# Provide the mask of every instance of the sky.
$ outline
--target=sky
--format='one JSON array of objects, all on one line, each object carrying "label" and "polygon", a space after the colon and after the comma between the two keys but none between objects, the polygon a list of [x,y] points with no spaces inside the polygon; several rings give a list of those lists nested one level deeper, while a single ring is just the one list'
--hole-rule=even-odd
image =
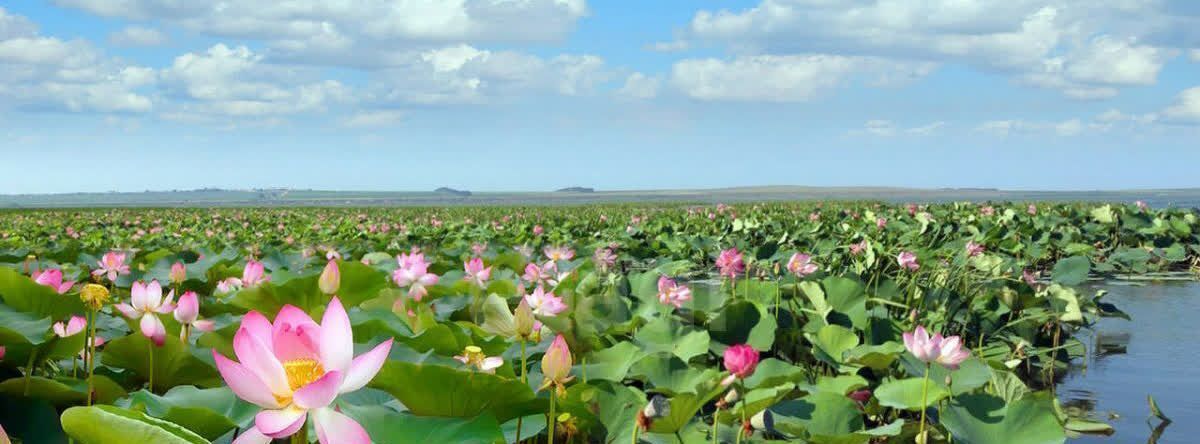
[{"label": "sky", "polygon": [[341,190],[430,190],[441,186],[480,191],[532,191],[574,186],[614,189],[700,188],[760,185],[953,187],[1065,190],[1196,187],[1200,157],[1200,3],[1192,0],[738,0],[337,0],[32,0],[0,3],[0,193],[283,187]]}]

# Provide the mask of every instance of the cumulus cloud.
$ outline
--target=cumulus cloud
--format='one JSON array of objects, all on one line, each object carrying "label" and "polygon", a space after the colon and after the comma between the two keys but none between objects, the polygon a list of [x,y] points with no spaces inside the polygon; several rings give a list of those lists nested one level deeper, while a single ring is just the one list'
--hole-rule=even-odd
[{"label": "cumulus cloud", "polygon": [[806,101],[827,90],[845,83],[850,76],[857,74],[874,75],[874,80],[886,83],[886,79],[899,73],[902,78],[922,75],[930,70],[925,64],[898,63],[876,58],[816,54],[781,56],[770,55],[742,56],[728,61],[714,58],[698,59],[686,59],[676,62],[671,69],[671,84],[685,95],[699,100],[791,102]]},{"label": "cumulus cloud", "polygon": [[639,72],[635,72],[628,76],[624,84],[617,92],[619,96],[636,99],[650,99],[657,96],[662,82],[660,78],[656,77],[651,77]]},{"label": "cumulus cloud", "polygon": [[153,28],[138,26],[129,26],[109,35],[109,42],[118,46],[157,46],[165,44],[169,41],[169,37],[161,31]]},{"label": "cumulus cloud", "polygon": [[1077,136],[1090,127],[1077,118],[1060,121],[1034,121],[1017,119],[1011,120],[993,120],[984,122],[976,127],[974,131],[1000,136],[1006,136],[1018,134],[1050,133],[1065,137]]},{"label": "cumulus cloud", "polygon": [[86,111],[136,113],[151,111],[154,103],[144,90],[155,82],[152,69],[127,64],[108,57],[83,40],[64,40],[39,35],[37,28],[31,21],[0,8],[0,97],[5,104],[18,107],[79,112]]},{"label": "cumulus cloud", "polygon": [[367,111],[360,111],[343,120],[343,125],[351,127],[377,127],[394,125],[402,121],[404,113],[398,110],[371,110]]},{"label": "cumulus cloud", "polygon": [[852,134],[857,133],[864,133],[877,136],[888,137],[899,134],[920,135],[924,135],[933,134],[945,126],[945,122],[939,121],[916,127],[904,128],[891,120],[877,119],[873,119],[866,122],[861,130],[851,132]]},{"label": "cumulus cloud", "polygon": [[675,52],[687,50],[690,46],[689,42],[685,40],[681,40],[677,39],[669,42],[656,42],[646,46],[647,50],[658,52]]},{"label": "cumulus cloud", "polygon": [[1169,121],[1185,123],[1196,123],[1200,124],[1200,87],[1194,87],[1182,91],[1177,97],[1175,103],[1162,111],[1162,116]]}]

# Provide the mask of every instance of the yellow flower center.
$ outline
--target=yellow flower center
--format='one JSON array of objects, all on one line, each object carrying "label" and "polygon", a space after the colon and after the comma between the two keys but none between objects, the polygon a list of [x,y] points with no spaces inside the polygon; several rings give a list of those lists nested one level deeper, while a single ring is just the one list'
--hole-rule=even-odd
[{"label": "yellow flower center", "polygon": [[288,381],[290,389],[294,391],[306,385],[315,381],[325,374],[325,370],[319,361],[312,359],[294,359],[283,363],[284,368]]},{"label": "yellow flower center", "polygon": [[486,357],[480,347],[471,345],[473,346],[467,346],[464,350],[464,355],[467,359],[469,365],[473,365],[477,366],[481,365],[483,361]]}]

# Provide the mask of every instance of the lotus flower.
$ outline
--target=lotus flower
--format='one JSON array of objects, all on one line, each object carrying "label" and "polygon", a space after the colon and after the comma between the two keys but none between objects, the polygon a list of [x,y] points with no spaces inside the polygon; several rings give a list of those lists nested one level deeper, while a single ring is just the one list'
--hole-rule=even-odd
[{"label": "lotus flower", "polygon": [[737,379],[744,379],[753,375],[759,362],[759,352],[750,346],[745,344],[734,345],[726,349],[723,355],[724,367],[731,374],[723,380],[721,384],[727,386],[731,384]]},{"label": "lotus flower", "polygon": [[231,277],[226,279],[219,281],[216,287],[217,292],[221,294],[229,293],[235,291],[242,289],[242,279],[234,277]]},{"label": "lotus flower", "polygon": [[979,255],[984,252],[985,248],[982,244],[977,243],[973,241],[968,241],[965,246],[965,250],[968,257],[974,257]]},{"label": "lotus flower", "polygon": [[187,291],[180,297],[177,305],[173,313],[174,317],[179,323],[185,327],[181,329],[181,340],[187,341],[188,331],[191,326],[201,331],[212,331],[214,327],[214,323],[209,320],[199,320],[199,302],[197,294],[191,291]]},{"label": "lotus flower", "polygon": [[900,253],[897,257],[897,261],[901,268],[906,269],[910,271],[916,271],[920,268],[915,254],[911,252],[906,251]]},{"label": "lotus flower", "polygon": [[716,260],[716,265],[719,270],[720,275],[733,279],[744,272],[745,266],[742,254],[735,248],[730,248],[721,252]]},{"label": "lotus flower", "polygon": [[81,332],[85,329],[87,322],[86,318],[79,316],[72,316],[66,324],[60,321],[53,324],[52,329],[56,335],[61,338],[72,336]]},{"label": "lotus flower", "polygon": [[616,264],[617,257],[611,248],[601,247],[595,250],[593,256],[593,261],[598,269],[603,272],[612,268]]},{"label": "lotus flower", "polygon": [[850,245],[850,253],[855,256],[862,254],[868,246],[866,239],[861,241]]},{"label": "lotus flower", "polygon": [[562,246],[558,246],[554,247],[546,247],[543,251],[544,255],[551,261],[570,260],[574,257],[575,251],[569,248]]},{"label": "lotus flower", "polygon": [[126,254],[121,252],[111,251],[103,256],[98,262],[100,268],[91,272],[95,276],[105,276],[110,281],[115,281],[118,275],[126,275],[130,273],[130,268],[125,262],[126,258]]},{"label": "lotus flower", "polygon": [[57,269],[50,269],[43,271],[35,272],[32,277],[35,282],[53,289],[60,294],[64,294],[70,290],[76,281],[63,281],[63,275],[61,270]]},{"label": "lotus flower", "polygon": [[532,284],[543,285],[554,287],[571,275],[569,271],[560,273],[556,262],[552,261],[548,261],[540,266],[534,263],[527,264],[522,279]]},{"label": "lotus flower", "polygon": [[681,308],[684,302],[690,301],[693,297],[689,286],[678,284],[676,281],[665,276],[660,276],[658,283],[658,298],[660,303],[672,305],[677,308]]},{"label": "lotus flower", "polygon": [[1038,210],[1036,205],[1034,204],[1029,204],[1027,208],[1027,213],[1030,215],[1036,215]]},{"label": "lotus flower", "polygon": [[181,262],[176,261],[172,266],[169,273],[169,278],[172,283],[176,284],[180,284],[184,282],[187,278],[187,273],[185,265]]},{"label": "lotus flower", "polygon": [[487,282],[490,278],[492,267],[485,267],[481,258],[476,257],[467,262],[464,262],[464,280],[471,282],[480,288],[486,288]]},{"label": "lotus flower", "polygon": [[787,264],[787,270],[796,276],[802,278],[816,272],[819,268],[817,264],[811,262],[811,256],[807,254],[795,253],[790,258]]},{"label": "lotus flower", "polygon": [[535,225],[532,229],[532,233],[536,236],[541,236],[544,232],[544,228],[540,225]]},{"label": "lotus flower", "polygon": [[4,346],[0,346],[0,360],[3,360],[4,357],[6,352],[6,347]]},{"label": "lotus flower", "polygon": [[995,215],[995,210],[993,206],[987,205],[980,208],[981,215],[989,217]]},{"label": "lotus flower", "polygon": [[1135,203],[1136,206],[1139,210],[1140,211],[1144,212],[1148,210],[1148,206],[1145,202],[1141,200],[1137,200]]},{"label": "lotus flower", "polygon": [[318,283],[319,287],[324,294],[331,295],[335,294],[340,287],[340,271],[336,259],[330,259],[328,262],[319,278]]},{"label": "lotus flower", "polygon": [[544,291],[540,285],[531,293],[524,296],[524,300],[532,310],[534,314],[542,316],[555,316],[564,311],[568,308],[560,297],[556,297],[553,293]]},{"label": "lotus flower", "polygon": [[409,287],[408,295],[418,302],[428,293],[426,287],[438,283],[438,276],[428,272],[429,262],[426,262],[422,253],[413,253],[411,254],[401,254],[397,259],[400,267],[393,272],[393,281],[400,287]]},{"label": "lotus flower", "polygon": [[1037,277],[1036,273],[1029,269],[1025,269],[1022,273],[1022,280],[1030,286],[1035,286],[1037,283]]},{"label": "lotus flower", "polygon": [[253,259],[249,259],[243,271],[243,275],[241,279],[241,285],[248,287],[254,287],[258,285],[269,281],[269,277],[265,275],[264,265],[260,262]]},{"label": "lotus flower", "polygon": [[877,228],[882,229],[886,228],[887,222],[888,222],[886,218],[880,217],[876,219],[876,224]]},{"label": "lotus flower", "polygon": [[503,358],[497,356],[493,357],[488,357],[483,353],[482,349],[476,346],[466,346],[462,355],[453,357],[462,363],[475,368],[482,372],[491,374],[499,367],[503,364]]},{"label": "lotus flower", "polygon": [[164,341],[166,332],[165,327],[157,315],[171,313],[175,308],[173,290],[164,301],[161,287],[157,280],[153,280],[148,285],[139,281],[133,283],[131,290],[131,298],[132,306],[125,303],[117,304],[117,309],[129,319],[136,319],[140,317],[140,326],[142,334],[153,341],[156,345],[161,346]]},{"label": "lotus flower", "polygon": [[567,344],[563,336],[558,334],[544,355],[541,362],[541,367],[544,379],[542,385],[539,390],[554,386],[557,390],[560,396],[565,392],[565,384],[574,378],[569,375],[573,362],[571,353]]},{"label": "lotus flower", "polygon": [[327,307],[320,326],[299,308],[289,305],[283,307],[273,323],[256,311],[247,312],[234,338],[233,347],[239,362],[234,362],[214,350],[213,354],[219,373],[237,396],[264,409],[256,415],[254,426],[240,435],[234,444],[266,444],[272,440],[291,436],[304,426],[306,417],[312,421],[321,444],[345,443],[368,444],[371,439],[358,423],[334,409],[331,405],[338,395],[361,389],[377,374],[388,356],[393,340],[389,339],[368,352],[353,358],[353,336],[349,319],[338,298],[334,296]]},{"label": "lotus flower", "polygon": [[940,333],[934,334],[931,338],[923,326],[918,326],[914,332],[906,332],[902,335],[905,347],[918,359],[927,363],[938,363],[952,370],[956,370],[963,361],[970,357],[970,353],[963,345],[960,336],[952,336],[944,339]]}]

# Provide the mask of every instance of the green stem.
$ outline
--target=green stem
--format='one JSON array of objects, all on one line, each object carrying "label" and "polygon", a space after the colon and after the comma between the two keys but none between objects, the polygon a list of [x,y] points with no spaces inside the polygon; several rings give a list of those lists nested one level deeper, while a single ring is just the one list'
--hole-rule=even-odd
[{"label": "green stem", "polygon": [[640,426],[635,423],[634,427],[632,429],[632,439],[631,444],[637,444],[638,442],[639,432]]},{"label": "green stem", "polygon": [[745,417],[747,408],[746,403],[746,392],[744,386],[744,382],[739,378],[738,383],[741,401],[741,423],[738,425],[736,439],[736,443],[740,444],[741,442],[743,432],[746,419]]},{"label": "green stem", "polygon": [[925,435],[926,414],[927,406],[927,398],[929,378],[929,374],[931,365],[926,362],[926,372],[923,380],[922,399],[922,403],[921,418],[918,437],[924,442],[925,440],[924,433]]},{"label": "green stem", "polygon": [[24,391],[24,396],[28,397],[30,388],[31,378],[33,374],[34,370],[34,364],[37,348],[31,348],[26,369]]},{"label": "green stem", "polygon": [[84,356],[87,363],[88,377],[87,384],[88,388],[87,399],[87,405],[91,407],[93,399],[93,383],[94,361],[96,358],[95,348],[96,342],[96,328],[98,312],[95,310],[89,310],[89,321],[90,333],[88,336],[88,343],[85,344],[88,351],[87,355]]},{"label": "green stem", "polygon": [[149,375],[148,388],[149,392],[153,393],[154,387],[154,347],[153,340],[148,341],[148,351]]},{"label": "green stem", "polygon": [[550,405],[548,423],[547,421],[548,429],[548,444],[553,444],[554,442],[556,426],[556,394],[552,391],[550,394]]},{"label": "green stem", "polygon": [[307,424],[304,424],[296,433],[292,435],[291,440],[292,444],[308,444],[307,431]]},{"label": "green stem", "polygon": [[[520,342],[521,346],[521,379],[522,383],[527,383],[526,369],[527,367],[526,346],[526,342],[523,337]],[[521,440],[521,434],[523,422],[523,417],[518,417],[516,429],[515,442],[519,443]]]},{"label": "green stem", "polygon": [[712,444],[718,444],[719,420],[720,407],[714,413],[713,419],[712,436]]}]

